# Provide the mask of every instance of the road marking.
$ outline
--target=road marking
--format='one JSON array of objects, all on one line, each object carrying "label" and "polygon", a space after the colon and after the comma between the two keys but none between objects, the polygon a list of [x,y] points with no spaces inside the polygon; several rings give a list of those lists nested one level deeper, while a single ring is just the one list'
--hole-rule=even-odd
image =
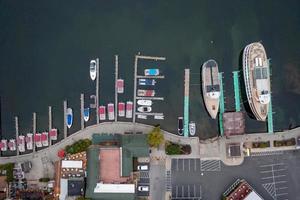
[{"label": "road marking", "polygon": [[195,159],[194,162],[194,171],[197,171],[197,160],[199,159]]},{"label": "road marking", "polygon": [[262,178],[263,180],[266,179],[274,178],[285,177],[287,175],[275,175],[277,176],[266,177]]},{"label": "road marking", "polygon": [[190,197],[190,188],[188,184],[188,197]]},{"label": "road marking", "polygon": [[221,169],[221,165],[220,160],[200,160],[201,171],[220,171]]},{"label": "road marking", "polygon": [[284,163],[277,163],[275,164],[262,165],[259,167],[270,167],[275,166],[284,165]]},{"label": "road marking", "polygon": [[196,197],[196,185],[194,183],[194,191],[193,189],[194,193],[194,197]]},{"label": "road marking", "polygon": [[185,169],[184,164],[185,160],[184,158],[182,163],[183,167],[183,171],[185,171]]},{"label": "road marking", "polygon": [[[287,169],[275,169],[274,171],[273,169],[274,172],[285,171]],[[272,170],[267,170],[265,171],[260,171],[260,173],[268,173],[272,172]]]},{"label": "road marking", "polygon": [[176,199],[178,196],[178,186],[176,184]]},{"label": "road marking", "polygon": [[181,192],[183,198],[184,196],[184,185],[182,185],[182,194]]},{"label": "road marking", "polygon": [[190,163],[191,159],[189,159],[189,172],[190,170]]}]

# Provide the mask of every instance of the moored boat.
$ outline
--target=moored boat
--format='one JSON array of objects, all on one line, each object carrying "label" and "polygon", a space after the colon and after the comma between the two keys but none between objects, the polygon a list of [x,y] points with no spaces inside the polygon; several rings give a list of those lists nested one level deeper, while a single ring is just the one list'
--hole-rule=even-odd
[{"label": "moored boat", "polygon": [[138,105],[145,106],[152,106],[152,101],[150,100],[138,100],[137,103]]},{"label": "moored boat", "polygon": [[71,108],[67,108],[66,113],[66,124],[68,128],[71,128],[73,121],[73,112]]},{"label": "moored boat", "polygon": [[153,86],[157,83],[156,82],[154,79],[139,79],[139,85]]},{"label": "moored boat", "polygon": [[163,120],[164,119],[164,115],[154,115],[154,119],[159,120]]},{"label": "moored boat", "polygon": [[99,106],[98,112],[99,114],[100,120],[106,120],[106,107],[104,106]]},{"label": "moored boat", "polygon": [[140,108],[139,106],[137,110],[140,112],[151,112],[152,110],[153,109],[149,106],[140,106]]},{"label": "moored boat", "polygon": [[183,135],[183,117],[178,117],[178,133],[179,135]]},{"label": "moored boat", "polygon": [[25,141],[26,139],[26,147],[28,150],[32,150],[33,148],[33,134],[31,133],[27,133],[26,137]]},{"label": "moored boat", "polygon": [[43,132],[41,135],[41,141],[43,146],[48,146],[49,145],[48,138],[48,132]]},{"label": "moored boat", "polygon": [[139,114],[137,116],[138,119],[147,119],[147,115]]},{"label": "moored boat", "polygon": [[113,103],[109,103],[107,106],[108,114],[108,120],[114,120],[115,116],[114,115],[114,104]]},{"label": "moored boat", "polygon": [[90,78],[94,81],[96,78],[97,74],[96,70],[97,72],[97,68],[96,61],[95,60],[91,60],[90,63]]},{"label": "moored boat", "polygon": [[124,80],[122,79],[118,79],[116,85],[117,93],[123,93],[124,91]]},{"label": "moored boat", "polygon": [[41,134],[40,133],[36,133],[34,136],[34,140],[36,147],[42,147],[41,136]]},{"label": "moored boat", "polygon": [[118,105],[118,114],[120,117],[124,117],[125,115],[125,103],[123,102],[119,102]]},{"label": "moored boat", "polygon": [[189,125],[189,132],[191,136],[194,136],[196,132],[196,126],[195,122],[190,122]]},{"label": "moored boat", "polygon": [[2,139],[1,142],[1,151],[7,151],[7,140],[6,139]]},{"label": "moored boat", "polygon": [[25,136],[21,135],[20,135],[17,140],[17,144],[18,146],[19,152],[25,152]]},{"label": "moored boat", "polygon": [[85,108],[84,111],[83,115],[84,113],[84,120],[86,123],[89,119],[90,108],[89,110],[89,108]]},{"label": "moored boat", "polygon": [[126,118],[132,118],[133,103],[132,101],[127,101],[126,104]]},{"label": "moored boat", "polygon": [[155,95],[155,91],[153,90],[146,90],[138,89],[137,93],[139,97],[140,96],[150,97]]},{"label": "moored boat", "polygon": [[57,129],[54,128],[50,130],[49,133],[49,137],[51,141],[57,140]]},{"label": "moored boat", "polygon": [[155,76],[159,75],[159,69],[145,69],[144,72],[145,76]]},{"label": "moored boat", "polygon": [[9,150],[11,151],[15,151],[16,149],[16,143],[15,139],[10,139],[8,143]]},{"label": "moored boat", "polygon": [[252,113],[257,120],[261,121],[265,121],[267,117],[271,95],[270,88],[270,81],[269,64],[264,46],[260,42],[256,42],[250,44],[246,46],[243,52],[243,71],[244,81],[247,99]]},{"label": "moored boat", "polygon": [[202,69],[202,89],[204,101],[207,110],[211,117],[211,118],[215,119],[217,115],[219,108],[220,88],[220,81],[218,75],[219,71],[217,62],[214,60],[210,59],[203,64]]}]

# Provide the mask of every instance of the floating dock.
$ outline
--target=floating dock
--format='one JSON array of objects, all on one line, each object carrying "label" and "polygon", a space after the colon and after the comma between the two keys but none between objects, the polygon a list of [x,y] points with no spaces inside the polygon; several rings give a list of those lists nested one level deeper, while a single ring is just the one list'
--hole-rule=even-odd
[{"label": "floating dock", "polygon": [[189,92],[190,76],[190,69],[185,69],[184,87],[184,136],[187,137],[189,136],[189,104]]},{"label": "floating dock", "polygon": [[219,72],[218,77],[219,75],[220,85],[220,104],[219,109],[220,107],[219,114],[219,127],[221,136],[225,135],[224,134],[223,121],[223,114],[225,111],[224,93],[223,88],[223,72]]},{"label": "floating dock", "polygon": [[16,150],[18,156],[19,154],[19,149],[18,145],[19,135],[19,127],[18,118],[16,115],[15,120],[15,124],[16,138]]},{"label": "floating dock", "polygon": [[148,113],[140,112],[136,112],[136,115],[143,115],[152,116],[159,115],[163,115],[163,113]]},{"label": "floating dock", "polygon": [[139,99],[146,100],[159,100],[163,101],[164,99],[164,97],[136,97],[137,100],[141,100]]},{"label": "floating dock", "polygon": [[100,72],[99,74],[100,69],[99,58],[96,58],[96,110],[95,108],[96,116],[96,121],[98,125],[99,123],[99,116],[98,112],[99,104],[99,82]]},{"label": "floating dock", "polygon": [[[81,130],[85,129],[84,128],[84,95],[85,94],[81,93],[80,98],[80,113],[81,119],[80,117],[81,121],[80,119],[81,125]],[[50,128],[49,130],[51,130]]]},{"label": "floating dock", "polygon": [[114,109],[115,115],[115,122],[117,122],[118,114],[117,116],[118,112],[117,114],[118,110],[118,94],[117,90],[118,90],[117,84],[118,76],[118,55],[115,55],[115,111]]},{"label": "floating dock", "polygon": [[239,80],[239,71],[233,71],[234,88],[234,90],[235,104],[235,108],[236,112],[240,112],[241,110],[240,98],[241,100],[240,95]]},{"label": "floating dock", "polygon": [[63,130],[64,134],[64,138],[68,137],[67,136],[67,125],[66,118],[67,114],[66,116],[67,105],[67,101],[65,100],[63,103],[64,117],[64,123],[63,128],[64,126]]},{"label": "floating dock", "polygon": [[36,147],[34,138],[36,133],[36,114],[34,111],[33,116],[33,140],[32,138],[33,142],[32,140],[33,144],[33,152],[35,152]]},{"label": "floating dock", "polygon": [[[271,92],[270,98],[269,107],[267,119],[268,127],[268,133],[272,134],[273,132],[274,134],[273,122],[273,118],[272,103],[272,94]],[[271,69],[271,64],[270,59],[268,59],[269,71],[270,77],[270,81],[271,83],[271,74],[272,76]],[[271,84],[270,83],[270,88],[271,88]]]}]

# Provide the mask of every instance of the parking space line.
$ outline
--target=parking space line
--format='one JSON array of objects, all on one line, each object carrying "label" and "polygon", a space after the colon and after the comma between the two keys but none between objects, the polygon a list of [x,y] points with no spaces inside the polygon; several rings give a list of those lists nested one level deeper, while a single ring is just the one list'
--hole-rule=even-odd
[{"label": "parking space line", "polygon": [[284,167],[283,169],[279,169],[271,170],[260,171],[260,173],[269,173],[275,171],[273,172],[285,171],[286,170]]},{"label": "parking space line", "polygon": [[189,159],[189,172],[190,170],[190,163],[191,159]]},{"label": "parking space line", "polygon": [[277,196],[281,196],[288,195],[288,193],[281,193],[279,194],[275,195]]},{"label": "parking space line", "polygon": [[184,158],[182,163],[183,167],[183,171],[185,171],[185,166],[184,168],[185,160]]},{"label": "parking space line", "polygon": [[266,177],[260,178],[264,180],[265,179],[276,178],[285,177],[287,175],[278,175],[274,176]]},{"label": "parking space line", "polygon": [[284,165],[284,163],[276,163],[274,164],[262,165],[259,167],[268,167],[275,166]]},{"label": "parking space line", "polygon": [[194,171],[197,171],[197,159],[195,159],[194,162]]},{"label": "parking space line", "polygon": [[183,198],[184,196],[184,186],[182,184],[181,190],[182,188],[182,194],[181,192]]},{"label": "parking space line", "polygon": [[280,190],[281,190],[289,188],[287,187],[280,187],[275,189]]},{"label": "parking space line", "polygon": [[196,197],[196,187],[194,183],[193,187],[194,185],[194,191],[193,189],[194,193],[194,197]]},{"label": "parking space line", "polygon": [[176,185],[176,199],[178,196],[178,185]]},{"label": "parking space line", "polygon": [[190,185],[188,185],[188,197],[190,197]]},{"label": "parking space line", "polygon": [[178,159],[174,159],[176,160],[176,171],[179,171],[178,163]]}]

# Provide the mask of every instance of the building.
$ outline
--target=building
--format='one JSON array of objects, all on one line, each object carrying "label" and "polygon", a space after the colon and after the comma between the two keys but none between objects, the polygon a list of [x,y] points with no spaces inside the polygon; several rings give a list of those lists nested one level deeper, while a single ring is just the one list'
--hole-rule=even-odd
[{"label": "building", "polygon": [[241,135],[245,133],[245,117],[243,113],[241,112],[227,112],[223,114],[223,120],[224,132],[225,136],[237,135]]},{"label": "building", "polygon": [[132,174],[133,170],[133,159],[140,157],[149,157],[149,150],[147,142],[147,136],[134,134],[135,135],[106,134],[93,134],[93,145],[87,150],[87,181],[85,197],[95,200],[117,200],[121,199],[132,200],[136,198],[136,188]]},{"label": "building", "polygon": [[244,180],[242,179],[243,180],[237,179],[223,194],[223,200],[263,200],[263,198],[255,192],[253,188]]}]

